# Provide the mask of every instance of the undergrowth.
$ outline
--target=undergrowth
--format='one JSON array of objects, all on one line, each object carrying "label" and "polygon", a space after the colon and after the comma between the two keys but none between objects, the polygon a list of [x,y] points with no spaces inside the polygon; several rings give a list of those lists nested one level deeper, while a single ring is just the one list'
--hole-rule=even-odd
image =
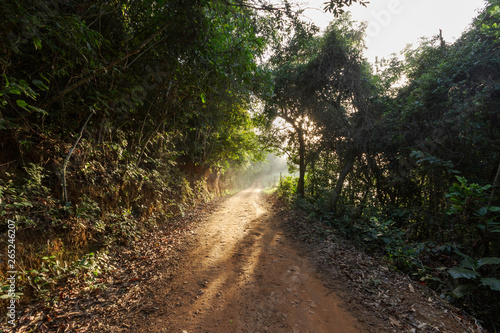
[{"label": "undergrowth", "polygon": [[4,312],[11,295],[7,263],[2,254],[7,253],[9,222],[15,223],[15,251],[16,289],[15,298],[22,303],[37,299],[45,300],[59,284],[68,283],[77,288],[91,290],[98,287],[98,278],[101,273],[110,269],[106,253],[112,247],[120,245],[124,246],[140,240],[145,233],[160,224],[167,223],[175,216],[181,216],[194,205],[211,199],[214,195],[208,192],[203,179],[188,179],[168,156],[160,159],[149,158],[138,164],[124,148],[117,145],[97,149],[84,141],[81,145],[82,150],[77,151],[72,162],[72,170],[68,175],[68,190],[72,201],[63,204],[57,196],[60,186],[57,174],[48,170],[47,166],[31,163],[25,167],[24,174],[16,175],[7,173],[0,177],[0,239],[2,255],[0,262],[0,314]]}]

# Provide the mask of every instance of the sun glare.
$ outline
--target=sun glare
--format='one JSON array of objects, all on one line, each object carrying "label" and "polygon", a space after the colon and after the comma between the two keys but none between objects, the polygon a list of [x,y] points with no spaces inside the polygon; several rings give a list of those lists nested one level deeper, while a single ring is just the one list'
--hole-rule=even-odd
[{"label": "sun glare", "polygon": [[[385,59],[394,53],[398,53],[409,44],[417,45],[421,37],[431,37],[437,35],[442,31],[444,39],[448,42],[452,42],[459,37],[477,15],[479,10],[484,7],[485,0],[422,0],[418,1],[396,0],[378,0],[369,2],[366,8],[354,2],[349,8],[353,20],[359,22],[367,22],[366,36],[367,48],[365,55],[368,60],[373,63],[376,57]],[[334,18],[332,14],[322,12],[325,0],[310,0],[305,7],[309,8],[303,14],[321,28],[325,29]]]}]

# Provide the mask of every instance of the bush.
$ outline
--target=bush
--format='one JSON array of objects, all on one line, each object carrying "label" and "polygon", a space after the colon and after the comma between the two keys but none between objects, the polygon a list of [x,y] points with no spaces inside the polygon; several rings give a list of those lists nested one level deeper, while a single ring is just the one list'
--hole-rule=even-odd
[{"label": "bush", "polygon": [[297,187],[297,177],[289,176],[285,176],[280,179],[280,180],[277,191],[277,195],[283,200],[288,203],[291,203],[296,193]]}]

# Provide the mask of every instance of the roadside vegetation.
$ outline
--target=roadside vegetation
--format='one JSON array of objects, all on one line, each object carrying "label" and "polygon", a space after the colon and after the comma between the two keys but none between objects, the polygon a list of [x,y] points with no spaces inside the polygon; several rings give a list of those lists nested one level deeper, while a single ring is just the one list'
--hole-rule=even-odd
[{"label": "roadside vegetation", "polygon": [[480,319],[486,327],[495,332],[500,326],[500,199],[499,195],[500,157],[500,73],[499,32],[500,12],[499,1],[490,1],[484,10],[456,42],[448,43],[438,35],[402,52],[402,56],[379,61],[373,69],[362,58],[362,42],[359,29],[346,19],[336,21],[323,36],[314,35],[298,36],[289,46],[301,44],[304,52],[288,51],[277,66],[273,98],[267,107],[270,118],[281,117],[291,125],[285,129],[269,128],[269,133],[277,132],[287,145],[281,147],[302,170],[297,178],[284,178],[277,192],[285,201],[308,212],[310,217],[356,243],[367,251],[385,258],[396,269],[407,273],[419,282],[436,290],[441,296]]}]

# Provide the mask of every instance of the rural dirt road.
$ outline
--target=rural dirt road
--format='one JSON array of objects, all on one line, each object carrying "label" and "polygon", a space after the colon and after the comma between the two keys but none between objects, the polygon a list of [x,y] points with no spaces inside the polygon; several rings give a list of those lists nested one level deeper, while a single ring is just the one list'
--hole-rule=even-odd
[{"label": "rural dirt road", "polygon": [[170,305],[169,310],[160,316],[149,316],[131,331],[188,333],[209,332],[312,332],[345,333],[366,331],[357,320],[343,309],[341,300],[334,295],[331,290],[324,286],[309,262],[298,254],[279,226],[275,216],[262,198],[259,184],[255,183],[252,187],[231,197],[196,231],[197,235],[195,242],[178,269],[184,273],[174,278],[168,289],[155,291],[154,302],[167,301]]},{"label": "rural dirt road", "polygon": [[476,320],[450,305],[437,294],[404,274],[390,270],[385,263],[361,251],[347,241],[335,236],[334,231],[307,219],[302,213],[271,203],[274,199],[261,193],[261,183],[255,183],[252,187],[237,194],[200,205],[186,213],[184,217],[170,221],[131,243],[112,250],[104,263],[109,267],[94,282],[94,288],[72,282],[59,286],[46,298],[58,301],[51,305],[42,301],[23,305],[18,324],[14,329],[0,325],[0,331],[24,332],[195,333],[263,333],[313,333],[358,332],[381,333],[436,333],[484,333]]}]

